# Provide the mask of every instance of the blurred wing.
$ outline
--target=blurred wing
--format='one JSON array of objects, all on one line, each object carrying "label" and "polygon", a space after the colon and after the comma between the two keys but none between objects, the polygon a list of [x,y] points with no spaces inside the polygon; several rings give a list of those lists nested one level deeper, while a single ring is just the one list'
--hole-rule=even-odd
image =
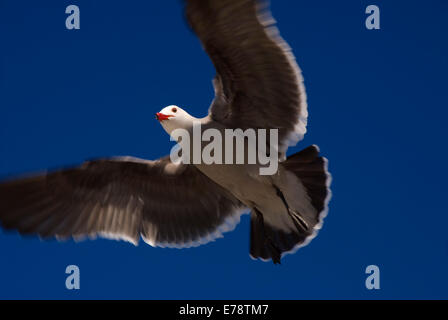
[{"label": "blurred wing", "polygon": [[284,153],[289,145],[294,145],[306,134],[307,112],[306,95],[300,70],[289,47],[279,34],[265,1],[247,0],[186,0],[186,14],[188,22],[200,39],[205,50],[210,57],[217,71],[214,81],[215,97],[210,109],[211,116],[214,120],[222,123],[231,128],[254,128],[279,129],[279,152]]},{"label": "blurred wing", "polygon": [[72,236],[76,238],[86,236],[93,237],[100,236],[116,239],[123,239],[137,244],[141,235],[146,243],[154,246],[187,247],[200,245],[221,236],[221,233],[233,229],[238,222],[244,208],[239,201],[191,165],[174,165],[168,157],[157,161],[147,161],[134,158],[117,158],[87,162],[76,168],[58,171],[52,173],[0,183],[0,221],[4,228],[17,230],[23,234],[37,234],[44,238],[50,237],[65,238]]}]

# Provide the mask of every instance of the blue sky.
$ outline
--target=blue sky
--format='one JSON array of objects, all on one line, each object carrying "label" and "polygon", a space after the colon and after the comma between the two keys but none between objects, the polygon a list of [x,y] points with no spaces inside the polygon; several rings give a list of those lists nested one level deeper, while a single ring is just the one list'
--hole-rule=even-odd
[{"label": "blue sky", "polygon": [[[0,298],[119,299],[409,299],[448,298],[448,216],[446,206],[446,141],[448,50],[446,17],[448,5],[444,0],[412,1],[272,1],[272,10],[283,36],[291,46],[303,71],[308,95],[310,117],[307,136],[299,145],[288,151],[294,153],[311,144],[318,144],[330,162],[333,196],[323,229],[308,246],[284,258],[281,266],[250,260],[249,255],[249,216],[245,215],[235,231],[208,245],[186,250],[153,248],[142,243],[137,248],[125,242],[105,240],[57,243],[0,231]],[[213,95],[211,80],[214,74],[213,66],[183,19],[180,1],[101,1],[97,0],[49,1],[0,0],[1,67],[0,93],[0,177],[75,164],[91,158],[118,155],[130,155],[151,159],[166,155],[172,146],[168,136],[154,118],[154,114],[166,105],[177,104],[196,116],[204,116]],[[81,290],[70,291],[65,288],[65,267],[71,264],[79,265],[81,273]],[[381,12],[381,30],[366,30],[364,9],[371,4],[379,5]],[[65,29],[65,7],[72,3],[81,9],[81,30]],[[381,290],[365,289],[365,268],[373,263],[381,269]]]}]

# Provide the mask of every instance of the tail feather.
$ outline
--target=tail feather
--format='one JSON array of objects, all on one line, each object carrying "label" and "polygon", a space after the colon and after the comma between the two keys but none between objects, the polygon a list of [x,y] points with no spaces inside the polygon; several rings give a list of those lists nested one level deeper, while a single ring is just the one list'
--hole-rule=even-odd
[{"label": "tail feather", "polygon": [[300,180],[303,184],[312,203],[318,212],[320,220],[322,219],[326,212],[327,207],[331,194],[329,187],[331,182],[331,176],[328,171],[328,162],[326,158],[318,156],[320,151],[316,144],[309,147],[287,158],[287,160],[282,165],[288,170],[294,173]]},{"label": "tail feather", "polygon": [[[250,253],[253,258],[259,258],[266,261],[272,259],[274,263],[280,263],[280,259],[282,255],[294,251],[300,247],[305,245],[315,236],[317,231],[321,226],[327,211],[328,204],[331,194],[329,187],[331,182],[331,177],[327,169],[327,160],[319,155],[319,148],[313,145],[287,158],[282,164],[285,169],[295,175],[303,186],[313,208],[313,222],[312,227],[308,230],[299,227],[293,232],[276,229],[264,223],[262,215],[254,210],[251,214],[251,242]],[[301,214],[291,210],[291,214]]]}]

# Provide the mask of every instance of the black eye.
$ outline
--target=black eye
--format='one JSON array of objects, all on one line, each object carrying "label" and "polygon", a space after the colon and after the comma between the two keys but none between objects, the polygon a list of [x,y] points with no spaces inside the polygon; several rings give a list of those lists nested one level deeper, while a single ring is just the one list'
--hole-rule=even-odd
[{"label": "black eye", "polygon": [[177,111],[177,108],[173,108],[170,110],[174,113],[178,112]]}]

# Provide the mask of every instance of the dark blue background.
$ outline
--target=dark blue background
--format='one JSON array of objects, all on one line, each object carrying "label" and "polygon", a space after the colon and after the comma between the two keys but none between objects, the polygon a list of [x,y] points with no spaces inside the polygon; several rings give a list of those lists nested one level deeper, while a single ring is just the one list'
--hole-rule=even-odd
[{"label": "dark blue background", "polygon": [[[59,243],[0,232],[0,298],[94,298],[203,299],[252,298],[275,299],[354,298],[358,299],[399,298],[448,298],[448,218],[446,206],[446,146],[448,50],[446,22],[448,3],[442,0],[422,1],[273,1],[272,9],[282,34],[292,47],[305,76],[310,115],[307,138],[288,152],[293,153],[310,144],[318,144],[330,163],[333,194],[329,214],[318,237],[294,255],[286,256],[281,266],[251,260],[248,254],[249,218],[246,214],[235,231],[208,245],[186,250],[153,248],[142,243],[137,248],[125,242],[103,240]],[[97,0],[49,1],[0,0],[1,69],[0,102],[0,175],[4,176],[79,163],[93,157],[128,155],[155,159],[168,153],[172,145],[168,136],[154,118],[154,113],[169,104],[178,104],[196,116],[204,116],[213,95],[211,79],[214,74],[213,66],[184,21],[180,1],[101,1]],[[365,27],[365,7],[375,3],[381,8],[381,30],[368,31]],[[81,271],[81,291],[65,290],[65,266],[77,264]],[[372,263],[381,268],[381,289],[370,291],[365,288],[365,268]],[[68,4],[77,4],[81,11],[81,30],[67,30],[65,9]]]}]

